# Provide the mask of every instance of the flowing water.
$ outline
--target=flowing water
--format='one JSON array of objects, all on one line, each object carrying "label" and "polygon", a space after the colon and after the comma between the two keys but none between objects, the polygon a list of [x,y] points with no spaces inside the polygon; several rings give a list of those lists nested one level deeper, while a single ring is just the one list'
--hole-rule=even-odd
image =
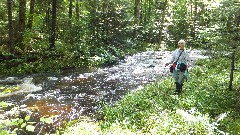
[{"label": "flowing water", "polygon": [[[105,101],[108,103],[114,103],[120,99],[128,92],[137,90],[143,88],[144,85],[160,80],[169,74],[168,67],[164,66],[171,56],[171,52],[167,51],[148,51],[129,56],[127,56],[116,65],[97,69],[86,69],[70,70],[59,73],[38,74],[22,77],[9,77],[0,79],[0,85],[4,86],[13,87],[18,86],[18,90],[14,92],[2,95],[0,95],[0,100],[13,104],[37,113],[37,118],[44,117],[56,116],[53,126],[60,126],[64,120],[72,120],[77,119],[81,116],[90,116],[96,112],[99,108],[99,101]],[[193,64],[198,58],[206,58],[201,53],[201,51],[193,50],[190,53],[190,57]],[[0,115],[6,115],[6,111],[4,112],[0,112]]]}]

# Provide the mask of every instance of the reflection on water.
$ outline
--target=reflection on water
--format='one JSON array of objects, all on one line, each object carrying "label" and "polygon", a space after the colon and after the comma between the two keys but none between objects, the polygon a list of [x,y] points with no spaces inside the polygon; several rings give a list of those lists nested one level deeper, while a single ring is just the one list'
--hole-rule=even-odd
[{"label": "reflection on water", "polygon": [[[71,120],[76,119],[82,115],[92,115],[99,107],[97,102],[103,100],[109,103],[113,103],[120,99],[125,94],[130,91],[141,88],[146,84],[153,82],[160,79],[168,74],[168,68],[163,65],[170,59],[171,52],[167,51],[162,52],[160,51],[149,51],[147,52],[139,53],[132,56],[128,56],[117,65],[110,67],[95,69],[79,69],[77,70],[65,71],[59,74],[38,74],[29,76],[26,78],[10,77],[1,79],[0,82],[2,85],[13,86],[19,85],[21,90],[13,95],[7,95],[0,97],[4,101],[14,103],[20,106],[24,105],[29,109],[33,111],[37,111],[40,116],[57,116],[54,121],[54,125],[60,125],[63,120]],[[193,62],[197,59],[203,57],[199,51],[191,51],[190,55]]]}]

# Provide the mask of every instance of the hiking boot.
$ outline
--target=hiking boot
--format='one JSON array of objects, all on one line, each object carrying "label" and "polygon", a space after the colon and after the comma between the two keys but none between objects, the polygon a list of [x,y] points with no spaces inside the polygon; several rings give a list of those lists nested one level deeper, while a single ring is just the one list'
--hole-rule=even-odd
[{"label": "hiking boot", "polygon": [[181,85],[177,82],[175,82],[176,86],[176,94],[180,94],[181,92]]},{"label": "hiking boot", "polygon": [[179,87],[180,91],[182,91],[183,84],[180,84]]}]

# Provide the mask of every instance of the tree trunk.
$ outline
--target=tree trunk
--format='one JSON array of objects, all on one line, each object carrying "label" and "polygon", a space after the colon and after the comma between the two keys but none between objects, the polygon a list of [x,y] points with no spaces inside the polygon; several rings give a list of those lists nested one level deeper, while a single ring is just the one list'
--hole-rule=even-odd
[{"label": "tree trunk", "polygon": [[71,28],[72,20],[72,11],[73,7],[72,0],[69,0],[69,25]]},{"label": "tree trunk", "polygon": [[76,0],[76,17],[78,21],[80,17],[80,15],[79,2],[79,1],[80,0]]},{"label": "tree trunk", "polygon": [[194,3],[194,15],[193,24],[193,28],[191,33],[193,33],[190,35],[194,38],[195,38],[196,32],[195,33],[197,22],[197,11],[198,5],[197,0],[195,0]]},{"label": "tree trunk", "polygon": [[144,13],[145,11],[144,16],[144,25],[147,24],[147,20],[149,20],[147,18],[149,17],[147,13],[149,12],[147,12],[148,10],[147,0],[145,0],[144,3],[144,11],[145,9]]},{"label": "tree trunk", "polygon": [[[88,23],[88,27],[89,25],[88,30],[89,28],[91,33],[89,37],[93,40],[90,41],[91,44],[96,41],[99,41],[100,41],[98,32],[99,26],[99,15],[97,15],[98,11],[99,6],[100,8],[99,4],[100,2],[96,4],[90,1],[88,1],[88,4],[90,8],[90,20],[91,20],[89,24]],[[100,42],[96,42],[98,43]]]},{"label": "tree trunk", "polygon": [[42,30],[43,31],[47,30],[46,31],[46,32],[48,35],[49,44],[51,41],[51,31],[50,27],[51,27],[50,17],[50,13],[51,7],[50,9],[51,5],[51,0],[47,0],[46,5],[46,9],[45,13],[46,11],[45,16],[45,25],[43,25]]},{"label": "tree trunk", "polygon": [[32,29],[33,20],[34,14],[35,4],[35,0],[31,0],[30,3],[30,14],[27,26],[28,29]]},{"label": "tree trunk", "polygon": [[25,28],[25,19],[26,5],[26,0],[19,0],[19,21],[18,30],[17,39],[18,43],[21,43],[23,40],[23,36]]},{"label": "tree trunk", "polygon": [[8,30],[9,34],[8,32],[9,39],[8,44],[8,49],[12,54],[13,52],[14,38],[13,28],[12,13],[12,0],[7,0],[7,4],[8,14]]},{"label": "tree trunk", "polygon": [[135,18],[135,22],[138,26],[139,25],[140,11],[139,7],[140,1],[141,0],[135,0],[134,13]]},{"label": "tree trunk", "polygon": [[69,0],[69,15],[68,13],[69,17],[68,24],[67,30],[68,28],[68,36],[67,34],[68,40],[67,40],[71,45],[73,42],[73,40],[72,35],[73,37],[71,30],[72,32],[72,23],[73,9],[73,0]]},{"label": "tree trunk", "polygon": [[168,0],[165,0],[163,4],[165,4],[163,6],[161,20],[162,25],[161,26],[159,32],[159,43],[160,45],[163,39],[163,32],[165,20],[165,16],[167,11],[167,8]]},{"label": "tree trunk", "polygon": [[103,18],[102,18],[104,21],[104,26],[102,27],[105,27],[101,30],[103,30],[102,35],[103,40],[106,46],[107,45],[109,44],[109,32],[111,28],[109,28],[110,24],[109,26],[109,0],[104,0],[103,3],[102,10]]},{"label": "tree trunk", "polygon": [[135,26],[134,32],[133,35],[134,33],[134,38],[136,38],[138,34],[138,28],[140,21],[140,10],[139,6],[140,4],[140,0],[135,0],[135,5],[134,3],[135,7],[134,5],[134,10],[135,24],[136,28]]},{"label": "tree trunk", "polygon": [[55,49],[55,45],[56,35],[56,20],[57,22],[56,16],[56,12],[57,8],[56,10],[57,6],[56,8],[57,1],[56,3],[57,0],[52,0],[52,20],[51,29],[51,33],[50,37],[51,35],[50,42],[50,49]]},{"label": "tree trunk", "polygon": [[[151,1],[153,0],[148,0],[148,24],[151,20],[150,21],[152,14],[152,5],[155,4]],[[153,37],[151,36],[153,32],[153,30],[151,27],[147,36],[147,42],[152,42]]]},{"label": "tree trunk", "polygon": [[191,37],[193,35],[194,27],[194,19],[193,6],[194,2],[191,0],[190,0],[189,5],[190,3],[190,16],[191,20],[190,23],[190,29]]},{"label": "tree trunk", "polygon": [[234,47],[232,54],[231,63],[231,68],[230,77],[229,86],[229,90],[232,90],[232,86],[234,74],[235,62],[235,51],[236,51]]},{"label": "tree trunk", "polygon": [[[236,50],[238,50],[238,47],[236,46],[234,46],[233,49],[231,61],[231,68],[230,77],[229,86],[229,90],[232,90],[232,85],[234,77],[234,73],[235,63],[235,58]],[[239,28],[240,22],[240,16],[237,16],[236,19],[236,28]],[[239,40],[238,37],[239,39],[239,34],[237,33],[235,38],[232,39],[235,41]]]}]

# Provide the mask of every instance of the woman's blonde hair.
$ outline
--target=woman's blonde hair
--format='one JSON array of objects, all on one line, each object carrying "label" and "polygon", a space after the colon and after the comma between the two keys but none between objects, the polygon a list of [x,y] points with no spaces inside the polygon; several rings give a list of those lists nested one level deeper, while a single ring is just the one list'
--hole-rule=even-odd
[{"label": "woman's blonde hair", "polygon": [[180,40],[179,39],[178,44],[183,43],[184,47],[186,43],[184,40]]}]

